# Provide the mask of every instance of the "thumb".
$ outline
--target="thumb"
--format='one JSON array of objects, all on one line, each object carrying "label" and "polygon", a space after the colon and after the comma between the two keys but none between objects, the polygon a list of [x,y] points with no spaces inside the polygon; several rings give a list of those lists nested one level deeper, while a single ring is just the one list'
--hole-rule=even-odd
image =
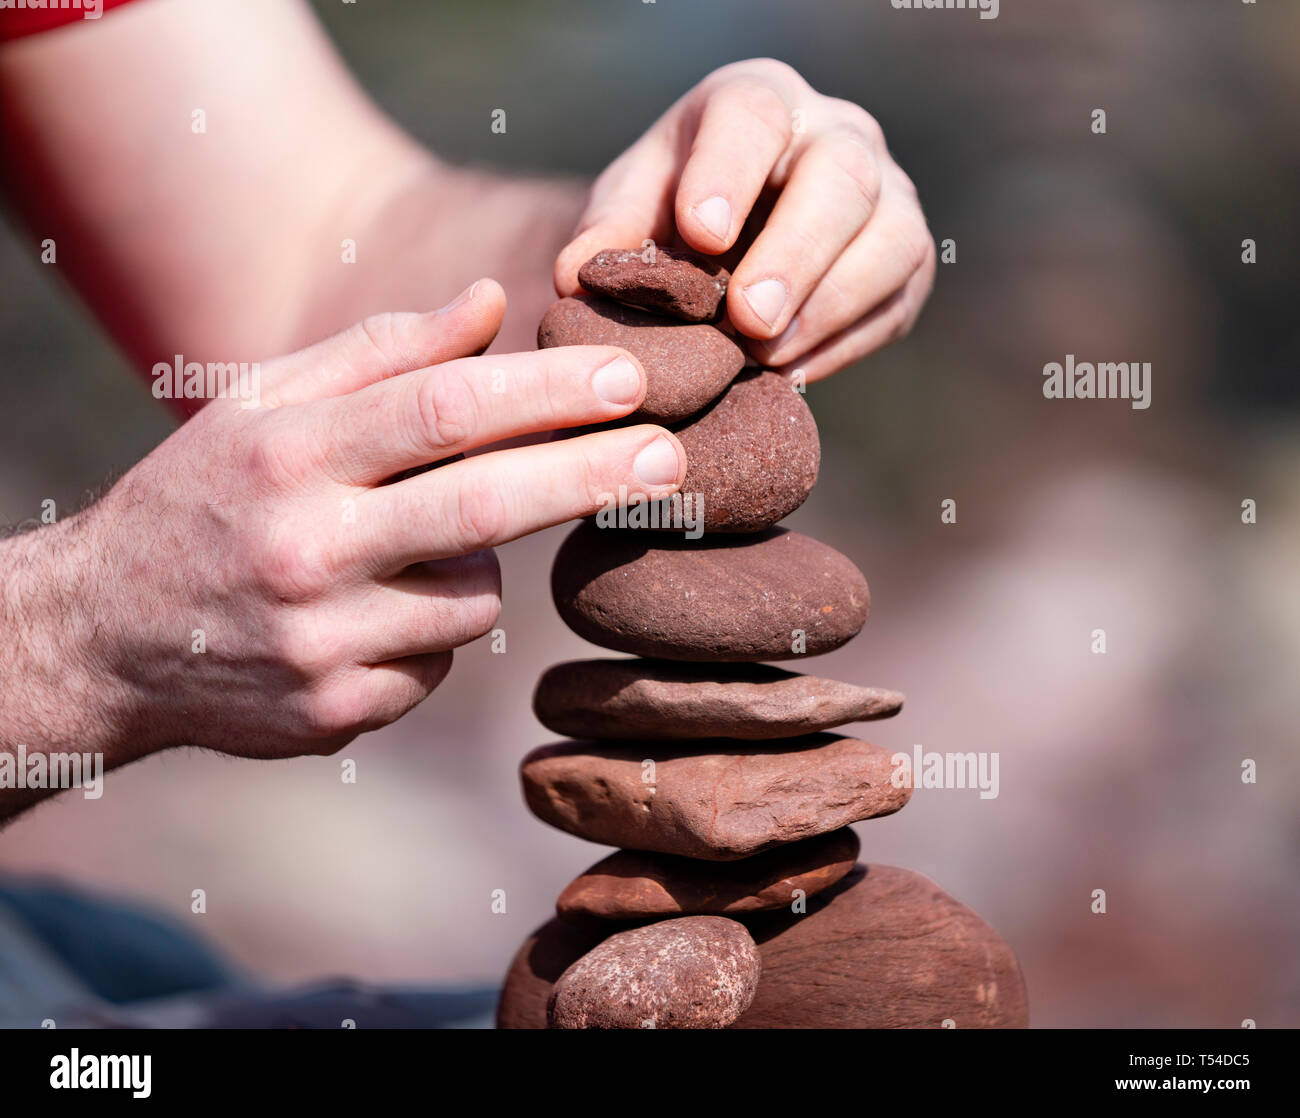
[{"label": "thumb", "polygon": [[343,331],[276,361],[275,368],[267,370],[267,397],[272,405],[292,404],[348,394],[388,378],[455,359],[477,355],[489,346],[499,330],[506,309],[506,294],[496,281],[482,278],[441,309],[427,312],[384,312],[370,316]]}]

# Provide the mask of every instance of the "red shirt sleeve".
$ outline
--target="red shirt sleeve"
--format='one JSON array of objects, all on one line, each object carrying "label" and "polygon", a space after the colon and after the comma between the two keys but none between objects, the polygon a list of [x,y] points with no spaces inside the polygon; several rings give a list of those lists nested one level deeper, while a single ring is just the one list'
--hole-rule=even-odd
[{"label": "red shirt sleeve", "polygon": [[93,23],[107,11],[133,0],[10,0],[13,6],[0,7],[0,43],[47,31],[76,22]]}]

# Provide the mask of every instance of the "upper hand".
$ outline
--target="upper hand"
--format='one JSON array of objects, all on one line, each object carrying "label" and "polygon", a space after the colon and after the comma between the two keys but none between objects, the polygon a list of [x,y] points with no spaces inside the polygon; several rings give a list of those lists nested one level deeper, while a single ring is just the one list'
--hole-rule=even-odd
[{"label": "upper hand", "polygon": [[677,102],[597,179],[576,237],[558,256],[554,281],[561,296],[578,292],[578,268],[599,250],[612,247],[635,248],[648,238],[668,247],[679,240],[700,253],[740,255],[727,296],[727,316],[763,365],[802,370],[809,381],[824,377],[907,333],[932,287],[936,253],[912,182],[890,156],[879,124],[860,106],[816,93],[790,66],[767,58],[731,64],[714,72]]}]

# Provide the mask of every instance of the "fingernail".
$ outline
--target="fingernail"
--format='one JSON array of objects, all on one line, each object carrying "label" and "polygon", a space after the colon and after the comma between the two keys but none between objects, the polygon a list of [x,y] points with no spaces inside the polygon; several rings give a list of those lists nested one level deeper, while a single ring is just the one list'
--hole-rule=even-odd
[{"label": "fingernail", "polygon": [[592,388],[598,398],[605,402],[619,405],[632,403],[640,396],[641,386],[641,376],[639,371],[627,358],[619,357],[598,369],[592,377]]},{"label": "fingernail", "polygon": [[705,228],[721,240],[726,240],[729,234],[732,218],[731,208],[726,199],[720,196],[713,196],[698,204],[694,211],[696,217]]},{"label": "fingernail", "polygon": [[633,464],[634,474],[639,481],[648,486],[659,486],[673,483],[677,480],[679,469],[679,460],[675,445],[666,436],[659,436],[638,453]]},{"label": "fingernail", "polygon": [[474,281],[476,282],[463,291],[454,299],[439,309],[437,313],[443,314],[448,312],[471,300],[474,296],[475,291],[481,281]]},{"label": "fingernail", "polygon": [[744,295],[754,313],[769,326],[778,319],[787,299],[787,289],[779,279],[765,279],[744,288]]}]

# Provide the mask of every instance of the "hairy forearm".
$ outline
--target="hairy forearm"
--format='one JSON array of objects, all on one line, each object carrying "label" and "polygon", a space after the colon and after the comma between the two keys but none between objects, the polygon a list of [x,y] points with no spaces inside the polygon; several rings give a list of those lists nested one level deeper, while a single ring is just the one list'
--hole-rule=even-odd
[{"label": "hairy forearm", "polygon": [[97,651],[104,637],[101,626],[103,588],[97,583],[98,558],[81,517],[0,541],[0,822],[69,784],[69,777],[78,780],[89,798],[99,798],[103,773],[148,752],[129,685],[97,666]]}]

